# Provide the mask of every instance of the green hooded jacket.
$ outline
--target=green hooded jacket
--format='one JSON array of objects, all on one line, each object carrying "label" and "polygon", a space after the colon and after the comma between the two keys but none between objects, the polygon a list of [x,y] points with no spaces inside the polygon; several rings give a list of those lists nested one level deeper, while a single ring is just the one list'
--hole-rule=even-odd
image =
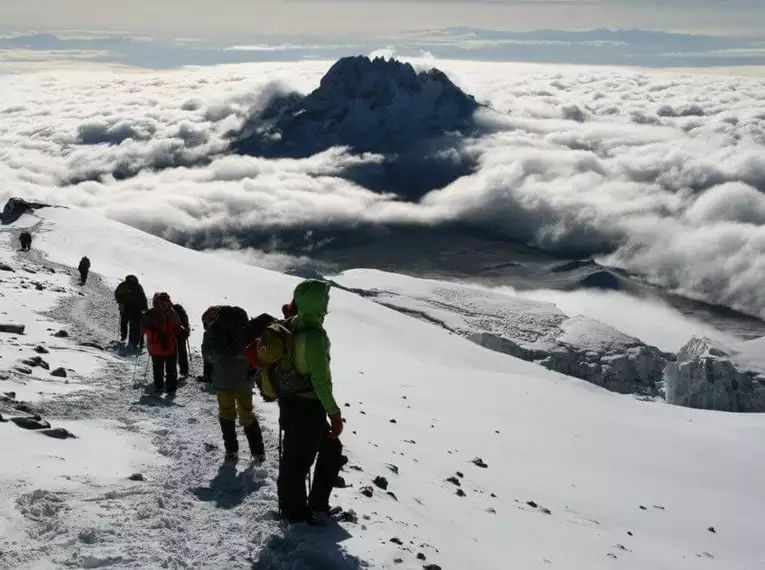
[{"label": "green hooded jacket", "polygon": [[293,297],[297,311],[293,331],[308,326],[308,330],[299,333],[296,337],[293,358],[295,367],[299,373],[310,375],[315,394],[309,394],[309,397],[317,397],[321,402],[327,414],[332,415],[341,413],[333,396],[330,366],[330,342],[322,324],[328,308],[330,284],[322,281],[310,279],[301,283],[296,287]]}]

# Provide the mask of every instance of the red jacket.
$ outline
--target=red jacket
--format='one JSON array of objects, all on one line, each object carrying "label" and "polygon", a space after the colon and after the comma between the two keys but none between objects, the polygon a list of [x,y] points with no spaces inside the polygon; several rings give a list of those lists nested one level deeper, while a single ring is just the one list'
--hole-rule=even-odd
[{"label": "red jacket", "polygon": [[142,325],[142,332],[146,335],[148,350],[151,355],[162,357],[171,356],[176,350],[176,336],[181,327],[180,320],[176,312],[172,309],[165,312],[161,312],[156,308],[152,308],[144,314]]},{"label": "red jacket", "polygon": [[246,347],[244,355],[246,360],[251,366],[256,368],[261,366],[260,360],[258,354],[258,339],[256,339]]}]

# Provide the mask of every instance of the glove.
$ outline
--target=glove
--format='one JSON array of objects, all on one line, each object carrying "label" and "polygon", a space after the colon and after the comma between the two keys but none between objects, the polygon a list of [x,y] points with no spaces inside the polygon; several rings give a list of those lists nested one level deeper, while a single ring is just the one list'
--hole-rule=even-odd
[{"label": "glove", "polygon": [[329,418],[331,423],[330,434],[329,434],[331,438],[337,438],[341,435],[344,426],[342,418],[340,413],[329,416]]},{"label": "glove", "polygon": [[181,339],[186,340],[184,339],[188,339],[190,335],[190,331],[186,328],[181,326],[178,330],[177,336]]},{"label": "glove", "polygon": [[119,311],[120,313],[124,313],[124,303],[119,303]]}]

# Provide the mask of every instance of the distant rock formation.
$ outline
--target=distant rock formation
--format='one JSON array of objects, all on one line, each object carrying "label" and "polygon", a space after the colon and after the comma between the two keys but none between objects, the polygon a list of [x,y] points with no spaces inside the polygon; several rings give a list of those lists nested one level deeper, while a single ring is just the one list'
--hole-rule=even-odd
[{"label": "distant rock formation", "polygon": [[322,79],[318,88],[306,96],[294,94],[276,95],[264,108],[253,114],[233,139],[231,148],[236,153],[273,158],[305,158],[333,147],[346,147],[353,153],[375,153],[385,157],[384,161],[345,172],[346,176],[374,190],[393,188],[406,197],[417,197],[425,191],[445,185],[473,169],[473,160],[456,152],[462,137],[478,134],[473,115],[481,106],[472,96],[465,93],[438,69],[417,72],[410,63],[359,56],[342,58],[334,64]]},{"label": "distant rock formation", "polygon": [[663,370],[674,356],[615,329],[606,324],[584,316],[569,317],[553,304],[452,283],[425,280],[381,272],[372,272],[380,276],[374,290],[356,286],[356,276],[362,276],[362,282],[373,282],[363,278],[370,270],[346,271],[332,280],[339,285],[391,308],[441,326],[489,349],[533,362],[552,370],[585,380],[614,392],[655,397],[661,396],[663,385]]},{"label": "distant rock formation", "polygon": [[758,339],[742,343],[736,348],[725,347],[720,343],[706,338],[694,336],[678,353],[676,362],[669,363],[664,371],[666,398],[668,403],[694,408],[736,412],[765,412],[765,370],[750,358],[750,353],[764,354],[761,348],[764,339]]}]

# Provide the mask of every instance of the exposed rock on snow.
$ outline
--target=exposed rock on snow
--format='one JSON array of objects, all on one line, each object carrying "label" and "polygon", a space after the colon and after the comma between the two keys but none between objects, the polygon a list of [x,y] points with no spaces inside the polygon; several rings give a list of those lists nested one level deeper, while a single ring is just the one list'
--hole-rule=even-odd
[{"label": "exposed rock on snow", "polygon": [[65,428],[53,428],[51,429],[44,429],[39,432],[51,438],[64,440],[65,439],[77,439],[77,437]]},{"label": "exposed rock on snow", "polygon": [[697,408],[736,412],[765,412],[765,370],[757,357],[764,339],[744,342],[734,348],[725,347],[718,342],[705,338],[693,337],[678,353],[676,362],[669,363],[665,369],[666,393],[667,403]]},{"label": "exposed rock on snow", "polygon": [[24,213],[31,212],[37,209],[50,206],[48,204],[33,202],[20,198],[12,197],[5,204],[2,214],[0,214],[0,221],[3,225],[12,223],[19,219]]},{"label": "exposed rock on snow", "polygon": [[477,457],[472,460],[473,464],[479,467],[484,468],[488,468],[488,466],[481,458]]},{"label": "exposed rock on snow", "polygon": [[2,323],[0,326],[0,332],[8,333],[13,334],[24,334],[25,330],[25,325],[17,324],[6,323]]},{"label": "exposed rock on snow", "polygon": [[386,157],[382,168],[379,162],[365,166],[356,165],[344,174],[375,190],[391,189],[402,195],[421,194],[427,190],[443,186],[472,170],[473,162],[464,165],[462,156],[454,150],[463,135],[478,134],[473,115],[480,105],[474,98],[461,90],[442,72],[436,69],[417,72],[411,64],[382,58],[370,59],[364,56],[340,58],[326,73],[317,89],[305,96],[292,93],[280,95],[254,111],[232,144],[234,152],[255,156],[305,158],[334,147],[346,147],[356,153],[374,153]]},{"label": "exposed rock on snow", "polygon": [[48,429],[52,426],[46,421],[39,419],[41,418],[27,417],[14,417],[9,419],[15,423],[18,427],[29,430],[37,430]]},{"label": "exposed rock on snow", "polygon": [[634,393],[655,396],[661,392],[664,367],[675,357],[598,321],[582,316],[569,317],[554,305],[481,288],[405,276],[373,270],[351,270],[334,277],[334,282],[342,287],[374,299],[379,303],[430,322],[438,324],[487,348],[540,364],[549,369],[583,379],[618,393]]},{"label": "exposed rock on snow", "polygon": [[35,356],[22,360],[21,362],[26,365],[32,367],[39,367],[49,371],[50,366],[46,361],[39,356]]},{"label": "exposed rock on snow", "polygon": [[57,368],[50,372],[52,376],[65,378],[67,377],[67,373],[65,369],[61,367]]}]

